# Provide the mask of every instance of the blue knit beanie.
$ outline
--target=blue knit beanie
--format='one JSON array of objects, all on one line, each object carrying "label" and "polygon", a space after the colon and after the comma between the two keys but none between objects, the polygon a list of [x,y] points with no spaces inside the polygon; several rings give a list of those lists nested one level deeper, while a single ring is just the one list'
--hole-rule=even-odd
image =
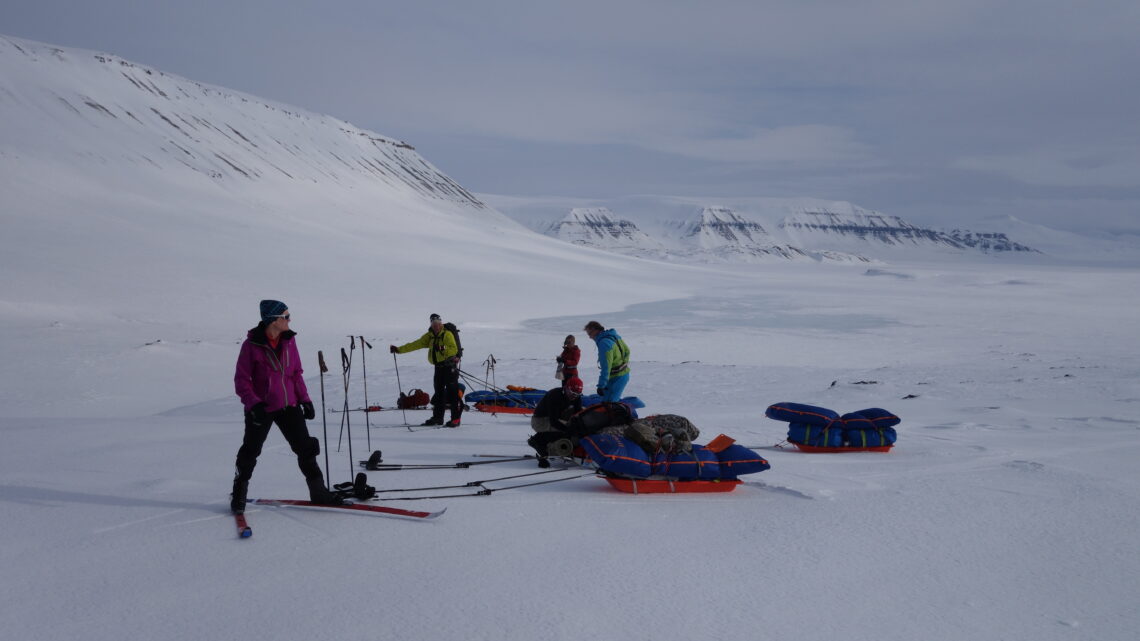
[{"label": "blue knit beanie", "polygon": [[259,305],[259,309],[262,321],[271,322],[281,315],[287,310],[287,306],[283,302],[275,300],[262,300]]}]

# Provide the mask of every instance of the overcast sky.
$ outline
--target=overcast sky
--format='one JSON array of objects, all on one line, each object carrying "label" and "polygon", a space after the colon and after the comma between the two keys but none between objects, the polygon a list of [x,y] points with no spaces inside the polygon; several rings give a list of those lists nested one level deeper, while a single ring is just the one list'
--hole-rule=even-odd
[{"label": "overcast sky", "polygon": [[426,158],[474,192],[499,194],[605,197],[639,194],[695,196],[810,196],[846,201],[918,222],[952,226],[1002,214],[1070,230],[1094,222],[1098,228],[1140,233],[1140,1],[861,0],[627,0],[546,2],[541,0],[389,1],[381,0],[0,0],[0,33],[59,45],[105,51],[161,70],[328,114],[414,145]]}]

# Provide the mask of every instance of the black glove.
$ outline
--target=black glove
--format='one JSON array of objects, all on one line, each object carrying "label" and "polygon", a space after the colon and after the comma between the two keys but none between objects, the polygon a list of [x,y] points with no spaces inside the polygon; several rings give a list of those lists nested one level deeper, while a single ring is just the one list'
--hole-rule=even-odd
[{"label": "black glove", "polygon": [[597,394],[601,396],[605,394],[606,387],[598,387],[596,390]]},{"label": "black glove", "polygon": [[564,359],[559,355],[555,359],[557,363],[562,364],[564,363]]},{"label": "black glove", "polygon": [[263,401],[254,405],[248,412],[252,421],[256,424],[263,425],[269,422],[269,416],[266,410],[266,405]]},{"label": "black glove", "polygon": [[311,420],[315,419],[315,409],[313,403],[309,401],[305,401],[300,403],[304,418],[307,420]]},{"label": "black glove", "polygon": [[390,345],[389,349],[391,353],[396,354],[394,353],[398,353],[398,347],[394,345]]}]

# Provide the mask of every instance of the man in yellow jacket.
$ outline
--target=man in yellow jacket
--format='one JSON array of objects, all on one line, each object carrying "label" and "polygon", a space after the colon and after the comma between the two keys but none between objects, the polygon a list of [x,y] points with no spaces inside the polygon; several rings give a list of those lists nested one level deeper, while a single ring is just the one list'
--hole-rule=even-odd
[{"label": "man in yellow jacket", "polygon": [[[441,317],[437,314],[431,314],[429,330],[418,339],[398,347],[394,345],[390,346],[390,353],[405,353],[421,349],[428,349],[428,361],[436,367],[433,379],[434,393],[431,400],[434,415],[421,425],[428,426],[443,425],[454,428],[459,426],[462,407],[459,392],[459,350],[456,338],[451,331],[445,328]],[[443,419],[445,408],[450,408],[450,420],[444,425]]]}]

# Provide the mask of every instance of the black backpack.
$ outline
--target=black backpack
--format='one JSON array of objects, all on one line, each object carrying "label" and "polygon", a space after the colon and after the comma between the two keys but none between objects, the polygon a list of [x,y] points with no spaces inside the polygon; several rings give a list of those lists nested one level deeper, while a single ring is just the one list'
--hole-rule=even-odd
[{"label": "black backpack", "polygon": [[633,420],[630,407],[620,402],[601,402],[585,408],[571,416],[566,431],[577,436],[585,436],[594,434],[607,427],[619,425],[628,425]]},{"label": "black backpack", "polygon": [[463,354],[463,349],[459,333],[460,331],[454,323],[450,322],[446,322],[443,326],[447,331],[451,332],[455,340],[458,350],[456,356],[458,358],[462,358]]}]

